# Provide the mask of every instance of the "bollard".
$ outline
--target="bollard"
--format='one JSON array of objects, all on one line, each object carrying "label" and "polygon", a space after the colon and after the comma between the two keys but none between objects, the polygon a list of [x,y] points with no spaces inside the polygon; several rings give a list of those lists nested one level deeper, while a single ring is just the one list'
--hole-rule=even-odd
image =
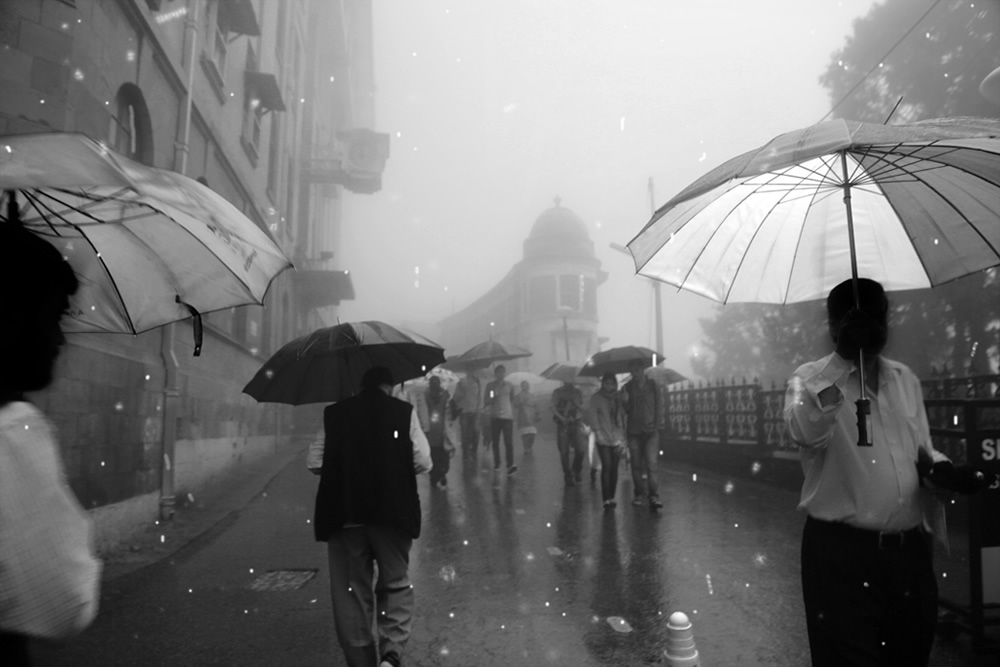
[{"label": "bollard", "polygon": [[686,614],[682,612],[675,612],[670,616],[667,628],[668,632],[666,648],[663,655],[665,667],[701,667],[699,655],[694,642],[692,626]]}]

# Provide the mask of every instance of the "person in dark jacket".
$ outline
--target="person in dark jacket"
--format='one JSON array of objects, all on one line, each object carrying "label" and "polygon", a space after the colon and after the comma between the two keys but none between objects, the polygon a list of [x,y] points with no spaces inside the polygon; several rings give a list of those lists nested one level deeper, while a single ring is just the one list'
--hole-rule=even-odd
[{"label": "person in dark jacket", "polygon": [[[412,540],[420,536],[421,514],[416,475],[431,470],[429,446],[412,405],[390,396],[394,382],[391,372],[385,367],[373,367],[364,374],[361,393],[327,407],[324,412],[325,443],[314,521],[315,539],[327,542],[332,603],[338,640],[350,667],[362,666],[398,667],[410,632],[415,597],[407,573]],[[373,564],[378,565],[378,576],[375,582]],[[377,637],[373,631],[373,619],[377,619]]]}]

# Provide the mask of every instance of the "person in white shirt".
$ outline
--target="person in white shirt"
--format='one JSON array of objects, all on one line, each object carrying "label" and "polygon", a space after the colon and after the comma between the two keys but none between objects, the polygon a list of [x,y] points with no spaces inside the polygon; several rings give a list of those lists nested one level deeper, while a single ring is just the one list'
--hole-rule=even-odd
[{"label": "person in white shirt", "polygon": [[[889,304],[881,284],[864,278],[858,280],[858,309],[851,280],[834,287],[827,300],[829,330],[836,348],[832,354],[797,368],[786,390],[784,416],[792,439],[800,448],[804,479],[799,508],[807,514],[801,553],[803,594],[813,666],[926,665],[932,648],[937,612],[937,588],[931,560],[931,547],[919,500],[918,458],[941,462],[948,458],[933,449],[919,380],[907,366],[880,355],[887,341]],[[859,356],[863,357],[865,384],[871,403],[871,446],[860,446],[855,402],[860,396]]]},{"label": "person in white shirt", "polygon": [[26,398],[24,393],[40,390],[52,383],[54,363],[65,340],[59,323],[79,282],[58,250],[12,221],[0,225],[0,301],[3,305],[3,324],[0,328],[0,347],[7,355],[0,373],[0,663],[9,666],[31,665],[29,638],[69,639],[87,627],[97,614],[101,565],[94,552],[91,521],[71,491],[66,480],[55,432],[43,413]]}]

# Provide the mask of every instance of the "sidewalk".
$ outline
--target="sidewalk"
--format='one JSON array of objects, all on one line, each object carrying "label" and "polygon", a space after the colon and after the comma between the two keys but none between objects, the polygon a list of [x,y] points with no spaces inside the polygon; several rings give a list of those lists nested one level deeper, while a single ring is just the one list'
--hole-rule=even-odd
[{"label": "sidewalk", "polygon": [[236,512],[243,508],[271,482],[289,463],[297,458],[304,460],[305,451],[312,437],[301,437],[292,439],[271,454],[227,474],[213,486],[202,490],[195,496],[179,498],[172,519],[168,521],[155,521],[115,549],[99,554],[104,564],[103,581],[111,581],[165,559],[224,522],[234,521]]}]

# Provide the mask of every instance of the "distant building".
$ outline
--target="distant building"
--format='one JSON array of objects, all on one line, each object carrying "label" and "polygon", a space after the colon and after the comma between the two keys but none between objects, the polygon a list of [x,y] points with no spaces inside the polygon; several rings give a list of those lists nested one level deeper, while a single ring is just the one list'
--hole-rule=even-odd
[{"label": "distant building", "polygon": [[529,370],[538,373],[556,361],[570,360],[581,362],[599,349],[597,299],[597,287],[606,280],[584,222],[557,198],[553,207],[546,210],[538,217],[523,244],[523,257],[500,282],[470,305],[439,322],[439,343],[445,346],[448,356],[456,355],[489,338],[527,348],[533,352],[533,356],[506,363],[508,370]]}]

